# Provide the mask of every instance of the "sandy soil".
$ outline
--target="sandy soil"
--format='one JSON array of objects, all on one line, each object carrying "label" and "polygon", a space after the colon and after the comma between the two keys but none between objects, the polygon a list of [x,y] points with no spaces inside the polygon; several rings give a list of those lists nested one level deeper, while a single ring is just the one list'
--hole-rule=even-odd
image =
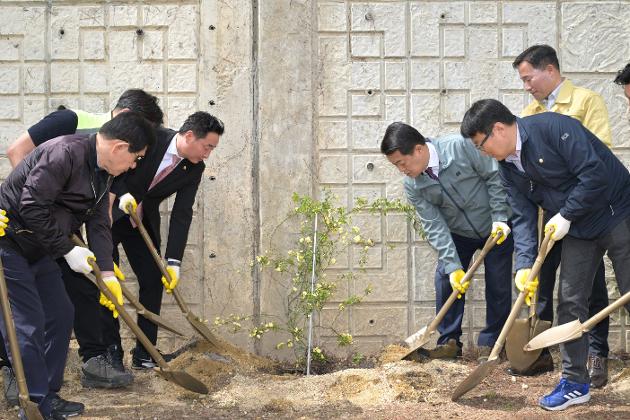
[{"label": "sandy soil", "polygon": [[[560,413],[550,413],[536,407],[537,398],[554,387],[558,379],[558,373],[551,373],[533,378],[514,378],[505,372],[506,362],[499,366],[490,377],[455,403],[450,400],[451,390],[479,364],[475,361],[464,359],[453,361],[428,360],[416,361],[398,361],[404,349],[392,345],[384,349],[372,369],[346,369],[323,375],[306,376],[289,373],[273,361],[245,353],[227,344],[218,349],[199,341],[182,348],[181,353],[170,365],[173,371],[183,370],[203,382],[211,391],[206,395],[195,394],[163,379],[154,372],[134,372],[135,382],[129,390],[84,390],[79,381],[79,361],[75,351],[71,352],[62,396],[82,402],[88,407],[82,419],[216,419],[257,418],[266,419],[323,418],[380,419],[455,418],[477,419],[514,418],[630,418],[630,362],[624,358],[611,359],[611,382],[603,390],[592,390],[592,401],[587,406],[573,407]],[[16,418],[16,409],[8,409],[0,412],[1,419]]]}]

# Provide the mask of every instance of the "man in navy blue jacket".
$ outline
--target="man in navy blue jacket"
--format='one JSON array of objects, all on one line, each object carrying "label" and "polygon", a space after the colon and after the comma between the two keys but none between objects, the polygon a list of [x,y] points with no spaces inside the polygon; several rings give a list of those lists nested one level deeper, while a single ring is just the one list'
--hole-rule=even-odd
[{"label": "man in navy blue jacket", "polygon": [[[563,240],[562,259],[559,288],[558,323],[562,324],[577,319],[583,322],[588,318],[588,303],[594,277],[599,263],[606,251],[612,262],[621,294],[630,291],[630,175],[627,169],[602,142],[575,119],[555,113],[545,113],[518,119],[500,101],[486,99],[475,102],[466,113],[461,128],[462,136],[470,138],[478,149],[500,161],[500,172],[514,214],[513,228],[516,256],[516,286],[532,295],[537,286],[537,281],[524,285],[537,253],[537,206],[554,215],[545,226],[545,231],[553,230],[553,240]],[[538,402],[544,409],[561,410],[569,406],[589,401],[589,375],[586,367],[588,352],[588,334],[579,339],[560,345],[563,364],[563,377],[557,387]]]}]

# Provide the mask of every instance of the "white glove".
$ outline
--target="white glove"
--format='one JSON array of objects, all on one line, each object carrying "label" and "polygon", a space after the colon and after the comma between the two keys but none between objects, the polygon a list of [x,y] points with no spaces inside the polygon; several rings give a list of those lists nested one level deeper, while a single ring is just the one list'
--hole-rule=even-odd
[{"label": "white glove", "polygon": [[119,200],[119,209],[124,212],[124,213],[129,214],[127,207],[130,203],[134,212],[137,208],[137,203],[135,199],[130,193],[125,193],[127,194],[122,195]]},{"label": "white glove", "polygon": [[551,237],[554,241],[558,241],[562,239],[568,232],[570,228],[571,222],[563,217],[560,213],[557,213],[549,220],[545,226],[545,233],[546,235],[553,226],[554,231]]},{"label": "white glove", "polygon": [[78,246],[74,246],[71,251],[64,255],[64,257],[72,270],[79,273],[86,274],[90,273],[92,271],[92,267],[88,260],[90,258],[95,260],[95,256],[93,252],[87,248],[82,247]]},{"label": "white glove", "polygon": [[507,224],[503,222],[497,221],[498,222],[493,222],[492,225],[491,237],[495,237],[501,232],[503,233],[501,237],[497,242],[497,246],[503,243],[509,234],[510,234],[511,230]]}]

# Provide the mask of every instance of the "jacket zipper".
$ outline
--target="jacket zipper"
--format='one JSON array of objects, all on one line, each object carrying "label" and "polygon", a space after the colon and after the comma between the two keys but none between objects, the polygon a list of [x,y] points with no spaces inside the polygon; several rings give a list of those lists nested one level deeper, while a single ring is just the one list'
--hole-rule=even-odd
[{"label": "jacket zipper", "polygon": [[[482,236],[474,226],[470,220],[466,213],[457,203],[448,192],[439,179],[437,181],[440,186],[442,190],[457,208],[463,215],[467,222],[478,237],[480,240],[484,240]],[[455,187],[452,188],[461,196],[461,194],[457,191]]]}]

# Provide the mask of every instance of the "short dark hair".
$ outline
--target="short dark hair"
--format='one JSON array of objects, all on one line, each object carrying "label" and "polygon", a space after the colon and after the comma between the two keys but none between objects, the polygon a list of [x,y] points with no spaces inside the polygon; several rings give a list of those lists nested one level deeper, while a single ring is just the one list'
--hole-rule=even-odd
[{"label": "short dark hair", "polygon": [[495,123],[500,122],[511,126],[516,120],[516,116],[503,104],[497,100],[493,99],[484,99],[476,102],[466,111],[460,129],[462,137],[471,138],[478,133],[482,133],[486,135],[492,132]]},{"label": "short dark hair", "polygon": [[196,138],[205,138],[209,132],[215,133],[220,136],[224,133],[224,126],[222,121],[207,112],[199,111],[187,116],[187,118],[179,130],[180,135],[188,131],[192,131]]},{"label": "short dark hair", "polygon": [[512,64],[514,69],[518,69],[518,68],[522,62],[527,62],[536,69],[543,70],[547,65],[552,64],[559,72],[560,67],[556,52],[554,48],[545,44],[540,45],[534,45],[528,48],[516,57]]},{"label": "short dark hair", "polygon": [[120,110],[127,108],[132,111],[139,113],[156,126],[162,125],[164,115],[158,104],[158,98],[140,89],[128,89],[120,96],[114,108]]},{"label": "short dark hair", "polygon": [[106,123],[99,129],[99,133],[108,140],[118,139],[129,143],[128,150],[133,153],[141,151],[146,147],[152,146],[155,142],[155,130],[151,123],[143,117],[140,113],[130,111],[121,113]]},{"label": "short dark hair", "polygon": [[426,141],[420,132],[410,125],[400,122],[395,122],[390,124],[387,128],[380,146],[381,152],[386,155],[390,155],[397,151],[404,155],[411,155],[416,145],[424,145]]},{"label": "short dark hair", "polygon": [[615,83],[622,86],[630,84],[630,63],[628,63],[625,67],[617,72],[617,76],[614,80],[614,84]]}]

